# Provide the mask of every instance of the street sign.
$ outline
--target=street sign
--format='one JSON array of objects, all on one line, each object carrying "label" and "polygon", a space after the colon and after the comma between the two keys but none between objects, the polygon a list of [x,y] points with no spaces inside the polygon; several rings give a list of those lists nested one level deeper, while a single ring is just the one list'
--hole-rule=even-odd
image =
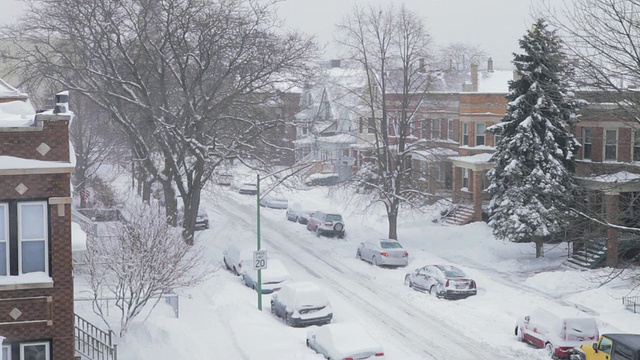
[{"label": "street sign", "polygon": [[256,270],[266,269],[267,267],[267,251],[265,250],[260,250],[258,251],[254,251],[253,254],[253,269]]}]

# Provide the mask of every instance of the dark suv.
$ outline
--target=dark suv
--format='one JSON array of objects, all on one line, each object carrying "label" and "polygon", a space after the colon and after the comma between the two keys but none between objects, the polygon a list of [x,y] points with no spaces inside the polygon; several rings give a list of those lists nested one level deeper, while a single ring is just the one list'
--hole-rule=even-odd
[{"label": "dark suv", "polygon": [[327,213],[320,211],[316,211],[310,215],[306,226],[307,230],[315,232],[317,236],[324,235],[326,234],[343,238],[345,234],[345,227],[343,219],[340,214],[331,213]]}]

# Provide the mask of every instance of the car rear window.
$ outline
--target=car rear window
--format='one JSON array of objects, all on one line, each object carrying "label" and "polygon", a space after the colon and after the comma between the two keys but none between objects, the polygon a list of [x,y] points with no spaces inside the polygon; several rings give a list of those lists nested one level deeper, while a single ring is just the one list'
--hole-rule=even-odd
[{"label": "car rear window", "polygon": [[384,241],[379,244],[381,244],[381,248],[385,249],[402,248],[402,247],[398,242]]},{"label": "car rear window", "polygon": [[331,214],[327,214],[326,217],[326,221],[342,221],[342,219],[341,215]]},{"label": "car rear window", "polygon": [[444,271],[444,273],[445,277],[450,278],[461,277],[465,277],[466,275],[459,269],[455,268],[451,268]]}]

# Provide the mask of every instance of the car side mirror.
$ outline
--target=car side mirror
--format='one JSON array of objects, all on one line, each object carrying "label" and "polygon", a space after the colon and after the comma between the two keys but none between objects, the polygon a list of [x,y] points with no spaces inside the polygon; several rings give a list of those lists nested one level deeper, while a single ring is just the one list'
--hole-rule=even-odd
[{"label": "car side mirror", "polygon": [[530,320],[530,316],[526,316],[524,319],[527,324]]},{"label": "car side mirror", "polygon": [[593,343],[592,346],[596,354],[598,351],[598,343]]}]

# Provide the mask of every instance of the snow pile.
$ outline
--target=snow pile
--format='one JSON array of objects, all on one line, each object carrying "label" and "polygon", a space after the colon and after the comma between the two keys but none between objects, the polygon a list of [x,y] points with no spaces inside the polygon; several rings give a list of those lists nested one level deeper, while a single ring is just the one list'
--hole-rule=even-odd
[{"label": "snow pile", "polygon": [[28,98],[26,101],[22,100],[14,100],[6,102],[0,102],[0,127],[21,127],[33,125],[36,113],[34,108]]}]

